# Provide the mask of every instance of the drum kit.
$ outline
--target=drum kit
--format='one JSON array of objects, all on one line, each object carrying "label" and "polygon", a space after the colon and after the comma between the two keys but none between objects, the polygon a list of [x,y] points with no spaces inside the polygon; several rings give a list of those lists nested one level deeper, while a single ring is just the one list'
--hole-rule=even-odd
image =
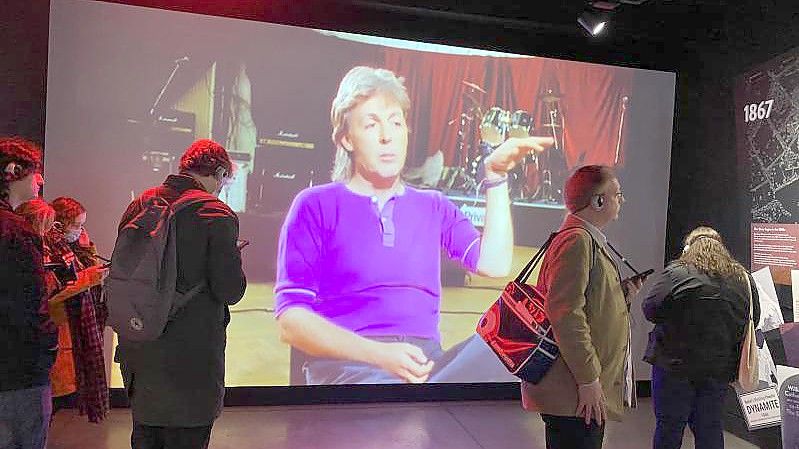
[{"label": "drum kit", "polygon": [[544,105],[544,120],[539,131],[534,125],[534,117],[530,112],[520,109],[512,112],[497,106],[490,107],[484,112],[478,97],[487,93],[479,85],[466,81],[462,82],[468,88],[464,93],[464,110],[459,116],[450,121],[449,125],[458,125],[455,167],[450,167],[442,180],[442,187],[448,190],[472,192],[478,189],[483,178],[484,159],[495,149],[509,138],[522,138],[534,135],[552,136],[556,144],[539,154],[528,154],[509,173],[509,185],[512,199],[562,204],[562,177],[565,172],[565,163],[562,154],[563,123],[559,109],[560,95],[552,90],[547,90],[537,97]]}]

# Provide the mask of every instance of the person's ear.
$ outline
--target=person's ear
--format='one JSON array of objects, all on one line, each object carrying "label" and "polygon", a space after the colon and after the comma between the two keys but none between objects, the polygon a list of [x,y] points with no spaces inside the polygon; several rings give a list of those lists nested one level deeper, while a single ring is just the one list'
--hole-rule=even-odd
[{"label": "person's ear", "polygon": [[220,166],[216,169],[214,177],[220,182],[225,179],[228,175],[228,172],[224,167]]},{"label": "person's ear", "polygon": [[13,178],[18,178],[21,172],[22,169],[23,168],[14,162],[9,162],[4,168],[3,170],[6,175],[8,175]]},{"label": "person's ear", "polygon": [[354,148],[353,147],[352,143],[349,139],[347,135],[345,134],[340,140],[340,146],[346,151],[349,153],[352,153]]}]

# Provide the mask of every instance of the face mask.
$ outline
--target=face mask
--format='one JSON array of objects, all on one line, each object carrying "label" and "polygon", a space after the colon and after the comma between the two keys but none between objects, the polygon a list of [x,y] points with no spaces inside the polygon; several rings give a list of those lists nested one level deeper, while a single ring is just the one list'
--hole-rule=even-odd
[{"label": "face mask", "polygon": [[81,232],[80,230],[76,230],[74,231],[69,231],[65,232],[64,237],[65,241],[68,243],[72,243],[76,242],[80,238]]}]

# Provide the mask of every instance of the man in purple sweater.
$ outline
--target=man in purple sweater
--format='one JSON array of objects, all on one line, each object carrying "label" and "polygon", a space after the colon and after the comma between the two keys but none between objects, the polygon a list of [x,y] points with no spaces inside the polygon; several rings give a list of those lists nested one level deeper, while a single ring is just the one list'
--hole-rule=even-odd
[{"label": "man in purple sweater", "polygon": [[279,245],[275,312],[283,340],[309,356],[303,368],[308,384],[326,384],[470,381],[504,381],[513,379],[479,338],[471,338],[445,353],[441,350],[439,328],[441,288],[440,273],[440,249],[472,272],[491,277],[505,277],[510,271],[513,241],[507,173],[528,151],[540,151],[553,143],[551,138],[533,137],[507,140],[485,159],[486,223],[482,236],[452,202],[439,192],[418,190],[403,184],[400,177],[407,156],[408,128],[406,121],[410,101],[402,79],[387,70],[356,66],[343,77],[331,109],[332,137],[337,149],[332,183],[306,189],[295,198],[282,228]]}]

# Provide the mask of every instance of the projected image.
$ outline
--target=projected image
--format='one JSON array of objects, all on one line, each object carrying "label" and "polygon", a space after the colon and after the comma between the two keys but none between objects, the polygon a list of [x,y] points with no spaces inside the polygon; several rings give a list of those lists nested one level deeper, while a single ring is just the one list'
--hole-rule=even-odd
[{"label": "projected image", "polygon": [[[194,15],[80,0],[53,1],[49,70],[46,162],[49,191],[78,198],[92,211],[88,228],[102,255],[112,253],[118,220],[130,200],[176,171],[181,152],[196,138],[212,138],[227,148],[236,164],[235,176],[219,196],[239,215],[241,238],[251,242],[242,252],[249,285],[244,299],[232,309],[228,330],[226,379],[228,386],[382,383],[497,382],[516,381],[475,333],[478,319],[564,218],[563,185],[571,170],[585,164],[605,164],[617,169],[630,207],[610,237],[640,266],[662,264],[674,87],[673,74]],[[489,188],[509,166],[503,198]],[[399,176],[399,186],[380,195],[364,187],[390,185]],[[71,161],[81,159],[80,173]],[[122,386],[116,373],[113,386]]]}]

